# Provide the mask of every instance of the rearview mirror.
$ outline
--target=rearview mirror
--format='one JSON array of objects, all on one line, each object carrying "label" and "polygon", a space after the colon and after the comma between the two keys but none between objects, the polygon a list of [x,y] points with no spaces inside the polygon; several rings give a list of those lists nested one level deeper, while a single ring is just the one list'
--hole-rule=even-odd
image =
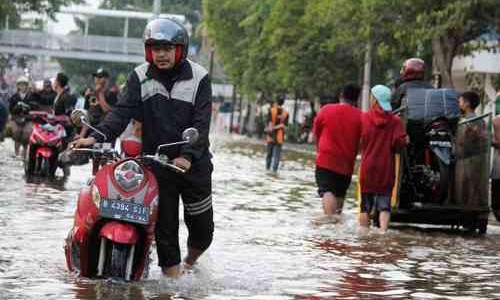
[{"label": "rearview mirror", "polygon": [[86,111],[82,109],[77,109],[73,110],[70,116],[71,121],[74,125],[78,127],[82,127],[86,123],[88,123],[88,115]]},{"label": "rearview mirror", "polygon": [[182,139],[190,144],[193,144],[197,141],[199,137],[199,133],[197,129],[192,127],[185,129],[182,134]]}]

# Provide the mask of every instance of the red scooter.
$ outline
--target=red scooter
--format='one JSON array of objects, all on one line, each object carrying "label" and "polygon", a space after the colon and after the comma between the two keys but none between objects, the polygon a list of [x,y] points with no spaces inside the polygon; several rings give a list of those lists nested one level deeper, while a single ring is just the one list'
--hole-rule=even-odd
[{"label": "red scooter", "polygon": [[[183,132],[183,141],[159,146],[155,155],[140,155],[142,149],[136,144],[141,142],[136,139],[124,140],[121,144],[124,154],[120,155],[108,143],[96,144],[90,149],[79,148],[73,150],[90,153],[105,163],[96,174],[80,192],[74,217],[74,226],[70,231],[65,244],[65,251],[68,270],[77,272],[81,276],[93,278],[112,278],[126,280],[140,280],[147,277],[150,260],[150,248],[153,240],[158,211],[158,187],[154,174],[148,169],[151,163],[160,165],[178,172],[184,172],[184,170],[172,164],[170,160],[164,155],[159,154],[161,148],[182,144],[193,143],[198,137],[198,131],[192,127]],[[85,112],[81,110],[75,110],[72,114],[71,119],[77,126],[80,122],[102,135],[106,136],[88,124]]]},{"label": "red scooter", "polygon": [[27,150],[27,154],[24,161],[25,175],[28,176],[34,175],[49,176],[54,176],[58,165],[57,159],[59,154],[62,150],[64,140],[66,136],[66,132],[63,125],[69,122],[68,116],[55,116],[43,111],[31,111],[28,117],[33,123],[32,130],[29,139]]}]

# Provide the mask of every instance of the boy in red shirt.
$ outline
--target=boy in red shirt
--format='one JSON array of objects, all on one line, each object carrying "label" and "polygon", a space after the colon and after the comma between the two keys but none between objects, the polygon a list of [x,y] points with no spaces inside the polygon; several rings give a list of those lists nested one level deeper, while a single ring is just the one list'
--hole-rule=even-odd
[{"label": "boy in red shirt", "polygon": [[395,153],[400,151],[407,143],[407,136],[402,123],[399,117],[391,113],[392,109],[390,102],[391,98],[391,92],[388,87],[381,85],[376,85],[371,89],[370,106],[370,110],[362,115],[362,131],[361,140],[362,156],[360,178],[361,191],[362,195],[361,208],[359,219],[361,227],[369,227],[370,223],[369,214],[373,208],[379,212],[379,220],[380,226],[383,231],[387,230],[389,224],[391,207],[390,200],[395,180]]},{"label": "boy in red shirt", "polygon": [[314,126],[313,131],[317,148],[316,169],[315,174],[318,187],[318,192],[323,202],[323,209],[326,216],[333,221],[337,221],[338,215],[341,213],[346,192],[350,184],[361,134],[361,112],[356,106],[360,92],[360,88],[355,85],[349,84],[344,87],[338,104],[328,104],[322,107],[314,121]]}]

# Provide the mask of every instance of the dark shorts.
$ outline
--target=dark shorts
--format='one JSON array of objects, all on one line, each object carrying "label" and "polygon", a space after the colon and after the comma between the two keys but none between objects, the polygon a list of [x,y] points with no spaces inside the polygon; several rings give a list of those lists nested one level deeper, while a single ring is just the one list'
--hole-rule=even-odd
[{"label": "dark shorts", "polygon": [[343,175],[327,169],[323,168],[317,166],[315,173],[316,181],[318,188],[318,193],[321,198],[325,192],[329,192],[333,193],[335,197],[344,198],[349,187],[351,182],[351,176]]},{"label": "dark shorts", "polygon": [[361,209],[360,207],[361,213],[370,213],[374,207],[378,212],[384,211],[386,211],[390,212],[391,210],[390,196],[379,195],[371,193],[363,193],[362,196]]},{"label": "dark shorts", "polygon": [[492,179],[491,182],[491,208],[494,210],[496,210],[500,209],[500,179]]}]

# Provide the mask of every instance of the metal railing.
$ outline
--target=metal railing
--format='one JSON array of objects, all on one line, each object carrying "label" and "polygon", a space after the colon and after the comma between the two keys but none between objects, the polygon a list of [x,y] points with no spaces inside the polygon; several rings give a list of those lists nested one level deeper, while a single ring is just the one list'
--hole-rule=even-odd
[{"label": "metal railing", "polygon": [[37,49],[43,49],[57,51],[80,51],[96,53],[121,54],[127,55],[131,54],[136,55],[142,55],[144,50],[142,40],[137,38],[131,38],[89,35],[85,36],[72,34],[68,35],[58,35],[50,34],[46,32],[29,30],[0,30],[0,45],[14,47],[21,47]]}]

